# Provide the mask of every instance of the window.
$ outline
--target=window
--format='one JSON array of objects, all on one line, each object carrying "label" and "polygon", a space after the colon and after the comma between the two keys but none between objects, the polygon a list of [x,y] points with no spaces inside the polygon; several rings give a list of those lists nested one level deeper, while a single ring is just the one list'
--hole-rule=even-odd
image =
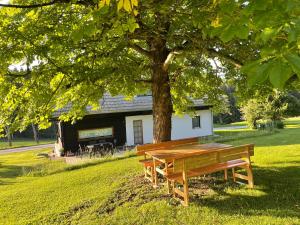
[{"label": "window", "polygon": [[110,127],[106,128],[98,128],[94,129],[80,130],[78,132],[78,139],[87,139],[92,138],[105,137],[109,137],[113,136],[113,127]]},{"label": "window", "polygon": [[192,127],[193,129],[197,128],[201,128],[200,117],[201,116],[196,116],[192,118]]},{"label": "window", "polygon": [[134,120],[133,123],[133,127],[134,139],[134,143],[135,145],[139,144],[143,144],[143,127],[142,120]]}]

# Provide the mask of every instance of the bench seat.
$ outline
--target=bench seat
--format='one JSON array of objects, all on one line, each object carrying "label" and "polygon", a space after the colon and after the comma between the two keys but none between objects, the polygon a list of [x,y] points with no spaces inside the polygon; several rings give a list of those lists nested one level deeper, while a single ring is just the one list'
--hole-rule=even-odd
[{"label": "bench seat", "polygon": [[[162,170],[158,168],[157,171],[154,167],[153,159],[147,159],[146,152],[153,151],[161,149],[168,149],[177,146],[195,143],[198,143],[198,137],[194,137],[192,138],[180,139],[176,140],[163,142],[161,143],[140,145],[136,146],[137,155],[141,155],[145,156],[143,160],[139,160],[139,162],[143,165],[144,169],[145,178],[149,180],[153,183],[154,183],[154,173],[159,173],[163,175],[166,173]],[[162,164],[160,161],[156,161],[157,166],[161,165]]]},{"label": "bench seat", "polygon": [[[227,170],[232,168],[232,176],[235,183],[236,178],[248,181],[249,188],[253,188],[253,175],[250,157],[253,153],[254,149],[254,144],[244,145],[233,147],[229,147],[221,149],[214,151],[207,152],[206,154],[202,154],[190,156],[184,158],[174,159],[173,164],[172,171],[166,175],[168,181],[172,182],[173,190],[173,196],[175,197],[179,196],[179,197],[183,198],[183,205],[187,206],[189,203],[188,184],[188,180],[190,177],[194,177],[212,173],[219,171],[224,171],[224,178],[226,181],[228,177]],[[235,172],[235,168],[242,168],[246,170],[247,175],[240,174]]]},{"label": "bench seat", "polygon": [[[241,159],[236,159],[238,160],[233,160],[226,162],[199,168],[195,169],[190,169],[192,170],[187,171],[187,177],[194,177],[212,173],[215,172],[233,168],[238,167],[242,167],[247,165],[247,163],[246,161]],[[183,179],[182,172],[177,172],[179,173],[174,173],[167,175],[165,177],[171,181],[175,181],[182,184],[183,183]]]},{"label": "bench seat", "polygon": [[143,159],[138,161],[146,167],[150,167],[149,166],[153,167],[154,166],[153,163],[153,159]]}]

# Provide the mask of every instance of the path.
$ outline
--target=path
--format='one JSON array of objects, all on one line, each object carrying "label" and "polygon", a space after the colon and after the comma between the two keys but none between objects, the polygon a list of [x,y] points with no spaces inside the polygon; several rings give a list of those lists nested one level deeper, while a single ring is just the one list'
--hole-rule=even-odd
[{"label": "path", "polygon": [[244,129],[248,127],[246,126],[229,126],[227,127],[222,127],[214,128],[214,131],[231,130],[240,129]]},{"label": "path", "polygon": [[8,149],[2,150],[0,150],[0,155],[11,153],[22,152],[26,151],[42,149],[49,148],[54,148],[54,144],[43,144],[41,145],[30,146],[24,147],[20,147]]}]

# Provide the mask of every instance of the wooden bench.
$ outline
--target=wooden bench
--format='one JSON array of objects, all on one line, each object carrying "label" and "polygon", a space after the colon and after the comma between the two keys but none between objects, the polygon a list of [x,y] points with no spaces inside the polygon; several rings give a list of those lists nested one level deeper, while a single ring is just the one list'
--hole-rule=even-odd
[{"label": "wooden bench", "polygon": [[[153,160],[152,158],[147,158],[147,156],[145,152],[158,150],[161,149],[166,149],[171,148],[177,146],[189,144],[198,143],[199,138],[198,137],[195,137],[191,138],[181,139],[170,141],[154,144],[150,144],[140,145],[136,146],[137,155],[143,155],[144,159],[138,161],[143,165],[144,168],[145,178],[149,180],[153,183],[154,181],[154,174],[155,172]],[[155,165],[159,165],[162,163],[156,160],[157,164]]]},{"label": "wooden bench", "polygon": [[[253,188],[253,176],[250,158],[254,151],[254,145],[251,144],[234,147],[230,147],[214,151],[204,154],[196,155],[186,158],[177,159],[173,161],[173,171],[165,177],[172,183],[173,189],[173,196],[176,197],[176,195],[184,198],[183,205],[187,206],[189,202],[188,187],[188,177],[194,177],[212,173],[224,170],[225,174],[225,180],[227,180],[227,169],[232,169],[232,173],[234,181],[236,181],[236,178],[247,180],[250,188]],[[245,169],[247,173],[247,176],[235,172],[236,167]],[[183,186],[183,190],[176,187],[177,183]]]}]

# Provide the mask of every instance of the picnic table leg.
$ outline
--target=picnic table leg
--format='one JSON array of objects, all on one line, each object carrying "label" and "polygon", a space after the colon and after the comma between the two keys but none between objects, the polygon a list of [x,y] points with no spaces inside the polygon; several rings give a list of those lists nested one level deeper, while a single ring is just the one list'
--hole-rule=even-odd
[{"label": "picnic table leg", "polygon": [[252,188],[254,187],[253,180],[253,174],[251,165],[249,165],[246,170],[247,170],[248,182],[249,187]]},{"label": "picnic table leg", "polygon": [[156,169],[156,161],[157,160],[153,159],[153,171],[154,175],[153,173],[154,177],[154,186],[152,187],[157,188],[158,186],[158,179]]},{"label": "picnic table leg", "polygon": [[[171,193],[170,188],[170,182],[167,178],[167,186],[168,194],[170,194]],[[165,163],[165,167],[166,171],[165,170],[165,175],[168,175],[168,163]]]},{"label": "picnic table leg", "polygon": [[183,204],[184,206],[188,206],[189,202],[189,194],[188,183],[188,179],[186,173],[186,171],[183,171],[183,189],[184,197],[183,195],[184,200]]},{"label": "picnic table leg", "polygon": [[224,171],[224,180],[227,181],[228,179],[228,172],[226,168]]},{"label": "picnic table leg", "polygon": [[232,168],[232,171],[233,181],[236,182],[235,172],[235,168]]}]

